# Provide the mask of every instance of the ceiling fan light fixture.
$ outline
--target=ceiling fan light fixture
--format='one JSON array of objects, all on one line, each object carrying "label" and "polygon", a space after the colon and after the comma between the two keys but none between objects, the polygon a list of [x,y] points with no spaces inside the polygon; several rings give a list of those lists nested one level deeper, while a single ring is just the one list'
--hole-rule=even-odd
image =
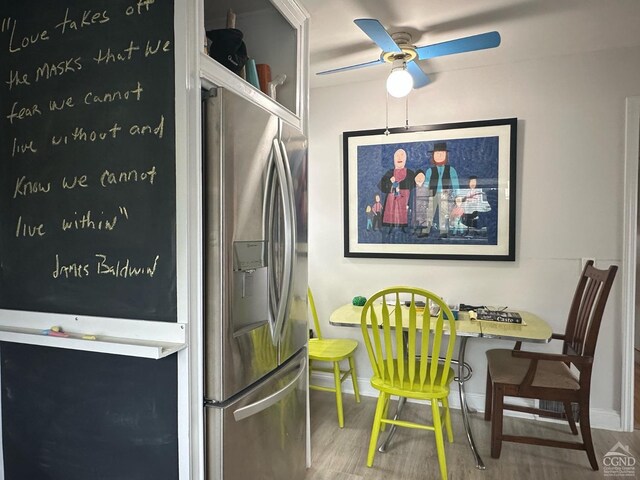
[{"label": "ceiling fan light fixture", "polygon": [[406,63],[404,59],[396,59],[393,63],[392,69],[387,79],[386,85],[387,91],[392,97],[401,98],[407,96],[413,88],[413,78],[406,68]]}]

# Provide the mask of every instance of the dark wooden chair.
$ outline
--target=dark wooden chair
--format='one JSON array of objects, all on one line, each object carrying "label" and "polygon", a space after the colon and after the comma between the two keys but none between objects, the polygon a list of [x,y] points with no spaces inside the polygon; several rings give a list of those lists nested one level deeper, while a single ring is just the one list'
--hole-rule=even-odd
[{"label": "dark wooden chair", "polygon": [[[606,270],[594,269],[592,261],[588,261],[581,275],[570,310],[564,334],[553,334],[552,339],[563,340],[562,354],[521,351],[521,343],[517,342],[514,350],[496,349],[487,351],[488,367],[485,412],[485,420],[491,420],[491,457],[499,458],[503,441],[522,443],[580,450],[585,450],[593,470],[598,470],[598,465],[594,451],[590,427],[589,406],[592,368],[598,334],[606,302],[617,270],[617,266],[611,266]],[[547,417],[566,417],[573,434],[578,434],[572,410],[574,402],[579,408],[579,421],[583,442],[572,442],[536,437],[503,434],[503,410],[512,410],[536,414]],[[504,396],[518,397],[559,402],[564,406],[564,414],[541,409],[504,403]],[[576,375],[571,369],[572,364],[578,370]]]}]

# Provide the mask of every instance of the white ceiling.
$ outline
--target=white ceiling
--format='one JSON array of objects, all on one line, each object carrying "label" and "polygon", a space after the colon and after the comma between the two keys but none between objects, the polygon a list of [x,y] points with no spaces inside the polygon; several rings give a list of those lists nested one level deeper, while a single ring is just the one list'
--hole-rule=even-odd
[{"label": "white ceiling", "polygon": [[352,21],[357,18],[377,18],[390,33],[404,31],[411,34],[415,45],[422,46],[471,35],[496,30],[501,34],[502,41],[498,48],[448,56],[419,62],[423,69],[430,75],[432,82],[446,78],[447,71],[518,62],[542,57],[566,55],[581,52],[640,46],[640,0],[408,0],[396,1],[374,0],[298,0],[310,12],[310,49],[311,87],[317,87],[385,78],[390,70],[385,64],[318,77],[315,72],[379,59],[380,50]]}]

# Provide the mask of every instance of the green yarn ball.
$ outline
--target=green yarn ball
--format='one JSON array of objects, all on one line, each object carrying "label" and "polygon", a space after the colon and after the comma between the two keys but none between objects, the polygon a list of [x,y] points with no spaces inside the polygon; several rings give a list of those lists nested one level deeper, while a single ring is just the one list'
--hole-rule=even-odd
[{"label": "green yarn ball", "polygon": [[367,300],[366,297],[362,296],[355,296],[352,301],[352,304],[355,306],[364,306]]}]

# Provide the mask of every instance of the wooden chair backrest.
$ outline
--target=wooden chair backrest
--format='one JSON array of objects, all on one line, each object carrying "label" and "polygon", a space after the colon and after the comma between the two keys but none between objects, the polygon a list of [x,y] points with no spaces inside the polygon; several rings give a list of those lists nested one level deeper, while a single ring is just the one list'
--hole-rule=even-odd
[{"label": "wooden chair backrest", "polygon": [[597,269],[593,265],[593,261],[589,260],[585,265],[574,295],[566,326],[563,353],[590,357],[594,356],[599,331],[603,314],[613,281],[617,271],[617,266],[611,266],[606,270]]}]

